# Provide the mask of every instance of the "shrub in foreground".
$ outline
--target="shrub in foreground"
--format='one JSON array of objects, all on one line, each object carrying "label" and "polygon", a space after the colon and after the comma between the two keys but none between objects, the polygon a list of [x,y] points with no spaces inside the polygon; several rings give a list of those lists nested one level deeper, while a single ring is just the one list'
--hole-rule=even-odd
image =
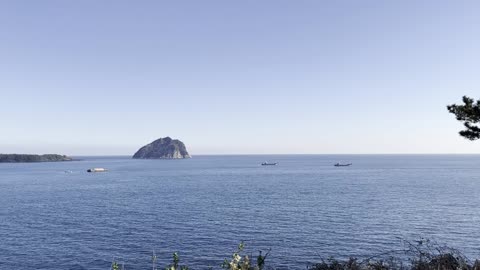
[{"label": "shrub in foreground", "polygon": [[[362,260],[353,257],[346,260],[338,260],[332,257],[326,259],[322,259],[318,262],[312,264],[298,265],[297,269],[306,268],[308,270],[480,270],[480,260],[470,261],[462,254],[457,250],[443,246],[425,239],[421,239],[412,243],[405,240],[405,248],[400,250],[394,250],[366,258]],[[266,269],[265,261],[269,254],[269,251],[263,256],[261,250],[258,256],[254,259],[244,254],[244,244],[242,241],[236,250],[233,254],[230,259],[225,259],[223,263],[219,268],[226,270],[261,270]],[[180,265],[180,259],[178,253],[174,252],[173,257],[172,264],[168,265],[164,270],[189,270],[189,267],[185,265]],[[113,260],[111,270],[126,270],[125,266]],[[152,261],[152,270],[158,270],[156,265],[157,257],[153,252]],[[276,269],[273,267],[267,267],[270,269]]]}]

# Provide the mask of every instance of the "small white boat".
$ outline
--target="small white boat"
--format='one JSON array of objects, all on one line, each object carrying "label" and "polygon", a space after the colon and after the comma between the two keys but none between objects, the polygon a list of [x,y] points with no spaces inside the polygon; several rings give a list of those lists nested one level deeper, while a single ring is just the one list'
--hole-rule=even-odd
[{"label": "small white boat", "polygon": [[89,169],[86,171],[92,173],[99,172],[107,172],[108,170],[104,168],[91,168],[93,169]]}]

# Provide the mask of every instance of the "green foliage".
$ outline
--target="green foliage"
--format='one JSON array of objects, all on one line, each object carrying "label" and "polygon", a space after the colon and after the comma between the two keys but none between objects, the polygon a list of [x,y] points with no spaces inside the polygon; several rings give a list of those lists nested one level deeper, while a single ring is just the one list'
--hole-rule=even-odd
[{"label": "green foliage", "polygon": [[[308,265],[306,270],[480,270],[480,261],[478,260],[471,262],[457,250],[440,245],[427,239],[422,238],[417,241],[412,242],[404,241],[405,245],[404,249],[389,251],[360,260],[352,257],[347,260],[338,260],[332,257],[325,260],[323,259],[318,263]],[[265,261],[269,253],[268,251],[264,256],[260,250],[255,263],[248,255],[244,254],[245,245],[242,241],[233,253],[231,259],[225,259],[221,267],[225,270],[261,270],[265,269]],[[180,265],[180,259],[179,255],[176,251],[172,257],[172,264],[166,267],[165,270],[189,270],[189,267]],[[114,259],[111,270],[125,270],[124,265],[120,266]],[[152,260],[152,269],[156,270],[156,265],[157,257],[153,251]],[[299,265],[294,268],[302,269],[306,267],[303,265]]]},{"label": "green foliage", "polygon": [[[418,241],[412,242],[405,241],[406,245],[406,249],[387,252],[361,261],[355,258],[351,258],[346,261],[339,261],[333,258],[325,260],[307,267],[308,270],[480,270],[480,261],[476,261],[472,264],[457,250],[439,245],[427,239],[422,238]],[[382,257],[393,253],[402,253],[408,256],[408,263],[393,256]]]},{"label": "green foliage", "polygon": [[173,254],[173,263],[169,266],[166,267],[166,270],[187,270],[190,268],[187,266],[179,266],[180,259],[178,254],[179,253],[175,252]]},{"label": "green foliage", "polygon": [[341,261],[334,259],[332,257],[326,260],[323,260],[319,263],[314,264],[306,268],[309,270],[385,270],[404,269],[403,264],[393,257],[389,257],[385,259],[380,259],[376,260],[372,258],[370,258],[360,261],[356,258],[352,258],[352,257],[345,261]]},{"label": "green foliage", "polygon": [[455,105],[457,104],[448,105],[447,108],[449,112],[455,115],[457,120],[463,122],[466,129],[459,132],[461,136],[470,140],[475,140],[480,139],[480,127],[475,124],[480,123],[480,100],[475,101],[475,100],[464,95],[463,100],[464,105]]},{"label": "green foliage", "polygon": [[360,270],[361,268],[356,258],[350,258],[349,260],[345,261],[339,261],[331,257],[326,260],[322,259],[320,263],[316,263],[306,268],[312,270],[344,270],[342,269],[351,270]]},{"label": "green foliage", "polygon": [[155,253],[155,250],[153,250],[152,253],[152,258],[151,256],[152,264],[152,270],[156,270],[157,269],[156,267],[157,257]]},{"label": "green foliage", "polygon": [[125,269],[123,265],[119,266],[121,265],[116,261],[114,259],[111,265],[111,270],[123,270]]},{"label": "green foliage", "polygon": [[413,270],[446,269],[467,270],[472,269],[473,265],[469,265],[467,258],[464,256],[457,250],[447,247],[439,245],[438,244],[427,239],[422,239],[413,243],[407,242],[410,248],[406,251],[410,256],[410,262]]},{"label": "green foliage", "polygon": [[260,270],[264,269],[265,264],[265,260],[269,253],[269,252],[264,256],[262,256],[262,251],[259,251],[257,258],[256,264],[252,261],[248,255],[243,255],[243,251],[245,246],[243,240],[238,246],[237,250],[233,254],[231,260],[225,259],[221,267],[226,270]]}]

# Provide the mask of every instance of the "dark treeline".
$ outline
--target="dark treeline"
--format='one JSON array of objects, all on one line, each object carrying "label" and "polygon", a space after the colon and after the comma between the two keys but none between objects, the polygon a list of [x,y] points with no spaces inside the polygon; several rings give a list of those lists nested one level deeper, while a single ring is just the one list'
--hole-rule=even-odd
[{"label": "dark treeline", "polygon": [[64,155],[52,154],[39,155],[29,154],[0,154],[0,162],[10,163],[25,162],[44,162],[65,161],[70,161],[73,159]]}]

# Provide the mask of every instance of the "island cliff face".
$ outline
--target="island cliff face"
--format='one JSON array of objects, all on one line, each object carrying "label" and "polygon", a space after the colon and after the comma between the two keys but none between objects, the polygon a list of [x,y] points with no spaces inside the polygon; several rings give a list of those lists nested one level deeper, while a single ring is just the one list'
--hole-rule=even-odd
[{"label": "island cliff face", "polygon": [[169,138],[171,137],[165,137],[154,141],[151,143],[144,146],[137,151],[133,156],[134,159],[182,159],[191,157],[187,151],[184,143],[178,140]]},{"label": "island cliff face", "polygon": [[72,161],[72,158],[68,157],[64,155],[52,154],[39,155],[29,154],[0,154],[0,163],[9,163],[30,162],[49,162],[68,161]]}]

